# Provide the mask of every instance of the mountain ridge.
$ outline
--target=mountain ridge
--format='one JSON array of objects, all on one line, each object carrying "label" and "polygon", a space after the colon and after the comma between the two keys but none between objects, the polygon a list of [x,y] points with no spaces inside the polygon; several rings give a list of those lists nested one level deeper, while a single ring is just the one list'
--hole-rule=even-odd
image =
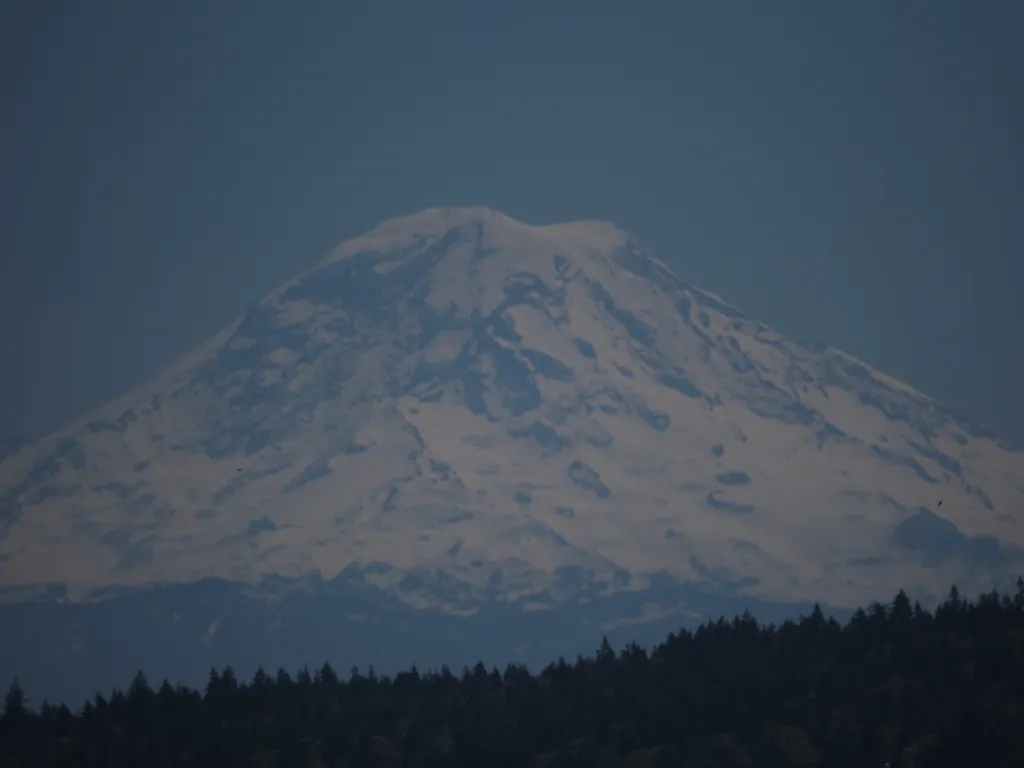
[{"label": "mountain ridge", "polygon": [[[266,575],[333,577],[354,566],[366,582],[401,594],[407,603],[464,611],[492,600],[525,601],[545,592],[552,600],[646,589],[657,575],[733,588],[762,599],[797,600],[816,590],[847,606],[895,581],[918,592],[929,583],[1002,584],[1018,565],[1024,538],[1013,511],[1023,498],[1024,458],[928,396],[829,346],[795,343],[712,294],[687,283],[615,225],[593,221],[530,227],[486,208],[430,209],[384,222],[275,289],[215,336],[141,386],[0,463],[0,587],[12,596],[64,583],[72,600],[107,590],[215,577],[258,584]],[[457,584],[457,600],[438,600],[437,581]]]}]

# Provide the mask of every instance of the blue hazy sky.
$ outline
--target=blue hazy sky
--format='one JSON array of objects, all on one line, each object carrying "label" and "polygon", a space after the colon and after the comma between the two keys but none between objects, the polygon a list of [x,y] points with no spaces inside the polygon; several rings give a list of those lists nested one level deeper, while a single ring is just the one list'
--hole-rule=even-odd
[{"label": "blue hazy sky", "polygon": [[37,437],[131,387],[232,320],[246,305],[377,221],[432,205],[484,204],[532,224],[597,217],[619,222],[686,278],[799,339],[827,341],[989,423],[997,432],[1024,444],[1024,310],[1022,306],[1024,226],[1024,4],[1018,1],[690,2],[454,2],[53,0],[2,4],[5,100],[0,285],[0,431]]}]

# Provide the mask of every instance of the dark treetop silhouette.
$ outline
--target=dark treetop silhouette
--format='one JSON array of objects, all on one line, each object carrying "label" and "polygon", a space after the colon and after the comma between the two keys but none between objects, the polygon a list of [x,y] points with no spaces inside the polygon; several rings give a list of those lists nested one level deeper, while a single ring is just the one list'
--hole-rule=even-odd
[{"label": "dark treetop silhouette", "polygon": [[447,668],[424,674],[414,668],[390,678],[354,668],[343,682],[329,664],[293,677],[282,670],[273,678],[260,669],[249,683],[238,680],[230,668],[211,670],[204,693],[165,682],[154,692],[141,671],[127,690],[96,696],[75,714],[66,706],[44,704],[35,712],[16,681],[9,689],[0,726],[0,759],[3,765],[416,766],[779,766],[1024,766],[1024,581],[1018,579],[1016,595],[985,594],[969,602],[955,588],[933,613],[899,593],[890,604],[875,603],[856,613],[844,627],[817,608],[797,621],[763,627],[749,613],[675,634],[651,651],[632,644],[617,654],[605,639],[594,657],[552,663],[535,676],[518,664],[488,671],[481,663],[456,677]]}]

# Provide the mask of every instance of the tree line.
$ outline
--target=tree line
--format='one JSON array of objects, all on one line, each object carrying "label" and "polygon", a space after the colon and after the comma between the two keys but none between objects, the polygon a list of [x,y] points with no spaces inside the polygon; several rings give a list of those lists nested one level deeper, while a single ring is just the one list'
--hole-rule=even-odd
[{"label": "tree line", "polygon": [[956,589],[932,612],[900,593],[889,603],[871,603],[842,625],[816,608],[807,615],[778,625],[761,625],[749,613],[673,633],[651,650],[632,644],[616,652],[605,639],[593,656],[557,660],[535,674],[520,665],[420,671],[414,667],[390,677],[353,667],[345,680],[327,663],[315,670],[256,672],[251,681],[238,680],[230,668],[211,670],[204,691],[166,682],[154,689],[141,671],[126,689],[96,696],[77,711],[47,702],[33,709],[16,680],[8,689],[0,722],[0,764],[10,766],[310,766],[390,767],[467,766],[736,768],[742,766],[822,768],[975,766],[989,768],[1024,766],[1024,581],[1018,579],[1015,595],[992,592],[968,601]]}]

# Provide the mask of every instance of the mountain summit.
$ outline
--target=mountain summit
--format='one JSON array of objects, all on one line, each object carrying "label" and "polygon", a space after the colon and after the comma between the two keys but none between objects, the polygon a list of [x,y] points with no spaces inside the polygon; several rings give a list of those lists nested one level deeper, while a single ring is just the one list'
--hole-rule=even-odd
[{"label": "mountain summit", "polygon": [[1020,569],[1024,529],[1015,515],[1024,500],[1024,454],[1010,451],[939,403],[833,348],[799,344],[681,279],[613,224],[591,221],[534,227],[483,208],[433,209],[391,220],[337,248],[320,263],[262,299],[222,333],[141,388],[0,463],[0,584],[9,600],[58,584],[72,600],[92,599],[111,590],[210,578],[254,584],[271,577],[356,578],[406,602],[465,613],[492,602],[547,605],[588,596],[635,591],[664,580],[779,601],[818,599],[851,606],[902,586],[918,594],[999,583]]}]

